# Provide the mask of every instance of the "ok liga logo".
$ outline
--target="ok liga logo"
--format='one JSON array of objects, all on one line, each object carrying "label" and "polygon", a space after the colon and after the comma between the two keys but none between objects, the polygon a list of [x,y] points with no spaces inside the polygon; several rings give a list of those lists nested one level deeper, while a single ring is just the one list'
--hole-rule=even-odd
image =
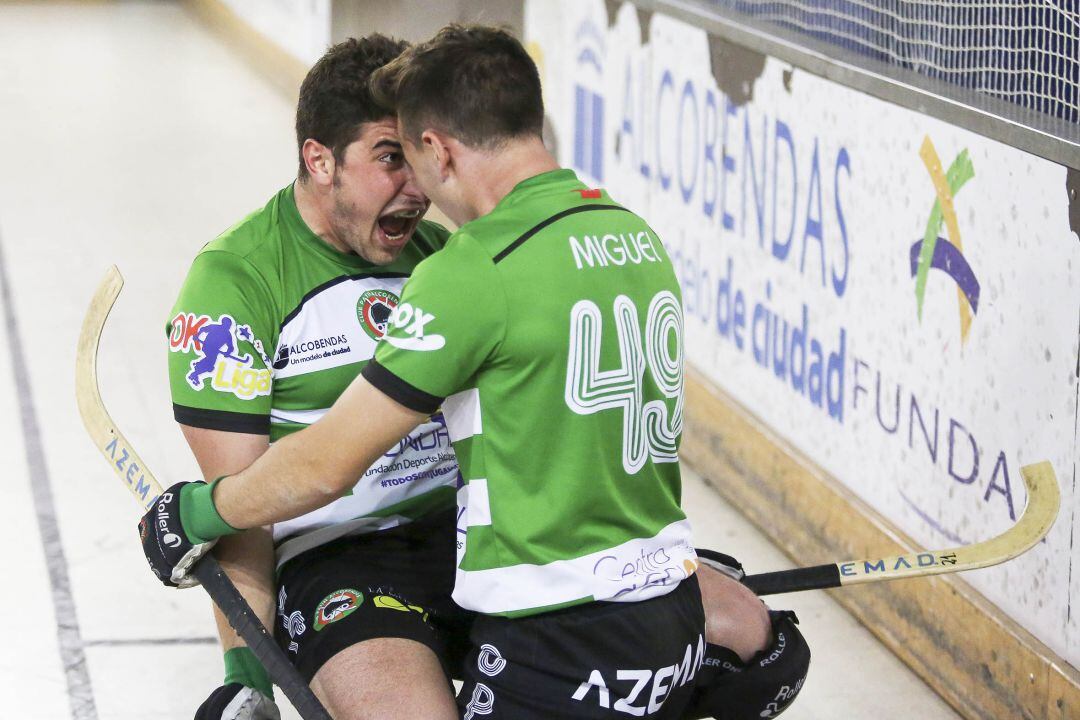
[{"label": "ok liga logo", "polygon": [[[930,212],[923,238],[912,246],[910,252],[911,275],[916,281],[915,291],[920,322],[922,317],[927,279],[931,269],[942,271],[956,283],[962,345],[966,343],[974,314],[978,311],[980,284],[964,255],[954,203],[955,194],[974,176],[974,169],[967,150],[963,150],[952,162],[948,169],[944,170],[933,143],[927,135],[922,143],[920,155],[933,183],[936,196]],[[946,238],[940,235],[943,226],[946,231]]]},{"label": "ok liga logo", "polygon": [[203,391],[207,377],[213,389],[220,392],[228,392],[243,400],[270,394],[271,378],[269,370],[253,367],[253,354],[238,352],[238,339],[247,342],[259,352],[265,365],[270,365],[262,351],[262,343],[255,338],[250,326],[236,323],[235,319],[227,314],[220,315],[215,323],[210,316],[181,312],[171,321],[169,338],[170,352],[196,353],[185,379],[194,390]]}]

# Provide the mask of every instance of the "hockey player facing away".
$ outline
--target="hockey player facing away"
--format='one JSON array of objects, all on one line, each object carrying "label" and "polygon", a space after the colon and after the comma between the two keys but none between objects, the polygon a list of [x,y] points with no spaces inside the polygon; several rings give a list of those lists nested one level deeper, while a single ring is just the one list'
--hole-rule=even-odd
[{"label": "hockey player facing away", "polygon": [[[266,204],[203,248],[194,261],[171,315],[169,365],[175,414],[207,480],[244,469],[270,445],[321,417],[370,359],[409,274],[420,260],[443,246],[449,233],[421,217],[429,205],[403,158],[393,115],[372,103],[367,83],[370,72],[398,56],[406,44],[375,35],[335,45],[315,64],[302,85],[296,119],[299,154],[299,177]],[[404,439],[351,477],[351,494],[316,512],[274,525],[272,533],[258,528],[223,539],[216,550],[225,568],[301,673],[339,717],[421,717],[454,712],[447,668],[460,666],[460,650],[454,659],[454,637],[464,649],[469,617],[452,602],[457,467],[441,413],[431,413]],[[218,612],[217,620],[225,651],[225,681],[198,710],[199,720],[278,718],[266,672]]]},{"label": "hockey player facing away", "polygon": [[[250,469],[211,484],[178,483],[143,520],[143,551],[166,584],[179,581],[210,539],[316,510],[349,491],[359,474],[441,404],[460,460],[463,486],[458,492],[458,566],[454,598],[477,613],[459,706],[465,718],[646,717],[760,717],[779,713],[798,692],[810,657],[787,613],[768,617],[755,597],[735,581],[715,572],[704,573],[710,641],[726,646],[705,648],[703,612],[688,524],[678,507],[679,479],[675,454],[681,427],[682,342],[679,291],[663,246],[643,221],[558,167],[539,141],[542,109],[536,69],[515,39],[496,29],[452,27],[395,62],[379,86],[396,109],[420,182],[462,226],[444,250],[422,263],[390,317],[390,327],[371,361],[320,421],[272,446]],[[452,717],[437,710],[372,717]],[[176,549],[159,541],[167,532],[186,538]],[[596,238],[607,235],[622,247],[596,249]],[[379,680],[372,673],[351,677],[356,686]],[[413,688],[402,683],[397,690],[404,699]]]}]

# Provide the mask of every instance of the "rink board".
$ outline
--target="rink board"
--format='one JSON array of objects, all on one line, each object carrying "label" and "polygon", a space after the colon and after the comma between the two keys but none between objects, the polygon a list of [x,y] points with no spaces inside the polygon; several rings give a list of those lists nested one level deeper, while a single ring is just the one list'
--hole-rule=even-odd
[{"label": "rink board", "polygon": [[[941,692],[970,717],[1047,717],[1051,687],[1069,687],[1080,658],[1080,617],[1070,609],[1080,592],[1080,572],[1075,572],[1078,361],[1080,342],[1080,172],[799,70],[677,20],[626,2],[534,1],[526,4],[526,41],[544,81],[548,139],[562,163],[647,218],[667,247],[682,285],[687,364],[734,405],[744,409],[787,452],[815,469],[805,477],[843,489],[846,502],[815,503],[813,483],[766,485],[771,465],[724,466],[720,475],[694,451],[701,446],[739,450],[724,426],[687,422],[686,456],[723,491],[754,496],[764,512],[779,497],[800,508],[789,523],[762,523],[805,564],[889,552],[880,542],[907,537],[913,547],[948,547],[986,540],[1013,525],[1026,503],[1018,467],[1049,459],[1062,483],[1062,512],[1045,541],[1013,562],[967,575],[962,593],[951,580],[929,581],[935,609],[948,597],[964,598],[963,613],[933,623],[891,587],[860,591],[891,604],[864,615]],[[783,537],[812,530],[825,542],[838,542],[859,517],[880,531],[864,539],[864,552],[806,556],[808,546]],[[592,257],[598,269],[627,260],[606,250],[601,236]],[[973,633],[971,624],[985,622],[1013,639],[981,646],[989,631]],[[700,418],[701,384],[688,398],[688,414]],[[908,638],[922,635],[930,645],[920,653]]]},{"label": "rink board", "polygon": [[[959,576],[944,575],[930,578],[903,580],[836,589],[829,593],[965,717],[1065,720],[1080,715],[1080,674],[1030,633],[991,604]],[[681,455],[703,478],[801,565],[916,551],[920,546],[824,472],[695,371],[688,374],[687,411]],[[784,600],[774,596],[768,602],[782,608]]]}]

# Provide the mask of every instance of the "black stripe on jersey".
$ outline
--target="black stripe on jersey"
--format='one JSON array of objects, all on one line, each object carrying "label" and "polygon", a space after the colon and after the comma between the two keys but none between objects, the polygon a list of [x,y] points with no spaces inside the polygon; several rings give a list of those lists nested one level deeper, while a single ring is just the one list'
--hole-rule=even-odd
[{"label": "black stripe on jersey", "polygon": [[268,415],[242,413],[230,411],[195,408],[180,405],[173,403],[173,409],[174,417],[177,422],[184,425],[206,429],[239,433],[269,435],[270,425],[270,419]]},{"label": "black stripe on jersey", "polygon": [[534,235],[548,226],[567,216],[583,212],[595,210],[615,210],[629,212],[626,208],[616,205],[589,204],[570,208],[546,219],[529,230],[496,255],[493,259],[493,263],[497,264],[519,247]]},{"label": "black stripe on jersey", "polygon": [[410,273],[392,272],[377,272],[375,273],[364,273],[352,275],[343,275],[328,281],[314,288],[304,295],[297,306],[284,317],[279,326],[279,331],[298,314],[306,303],[320,293],[329,288],[341,283],[353,280],[373,278],[408,278]]},{"label": "black stripe on jersey", "polygon": [[419,389],[397,376],[381,365],[373,357],[361,371],[361,375],[377,389],[398,403],[414,411],[430,414],[436,411],[442,403],[444,398],[429,394]]}]

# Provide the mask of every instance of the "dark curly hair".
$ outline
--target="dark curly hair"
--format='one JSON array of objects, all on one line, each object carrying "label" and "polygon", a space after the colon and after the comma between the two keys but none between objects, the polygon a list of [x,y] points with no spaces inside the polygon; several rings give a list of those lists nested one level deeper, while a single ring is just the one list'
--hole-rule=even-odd
[{"label": "dark curly hair", "polygon": [[375,70],[391,61],[408,47],[408,43],[375,33],[361,39],[351,38],[331,47],[309,71],[301,85],[295,123],[299,158],[299,178],[304,179],[308,174],[302,152],[304,141],[313,139],[330,148],[336,161],[341,164],[347,146],[355,139],[361,124],[393,117],[393,113],[375,103],[369,89],[369,77]]}]

